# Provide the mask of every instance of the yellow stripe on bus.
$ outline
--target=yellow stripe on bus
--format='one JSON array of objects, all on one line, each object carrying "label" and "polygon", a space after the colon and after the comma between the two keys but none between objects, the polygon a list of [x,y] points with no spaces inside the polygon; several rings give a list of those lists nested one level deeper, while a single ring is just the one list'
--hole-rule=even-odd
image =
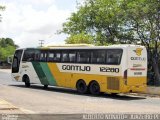
[{"label": "yellow stripe on bus", "polygon": [[[60,72],[56,63],[48,63],[48,66],[57,83],[57,86],[63,87],[74,88],[75,90],[76,86],[76,82],[80,79],[82,79],[86,82],[87,86],[93,80],[97,81],[98,82],[100,86],[100,90],[101,92],[116,93],[126,93],[132,90],[132,92],[145,91],[146,85],[146,77],[128,77],[127,81],[127,85],[126,86],[123,77],[124,76],[112,76],[104,75],[92,74],[74,73],[68,73]],[[108,89],[109,87],[109,83],[107,81],[110,79],[108,78],[113,78],[118,80],[119,82],[119,89],[116,90],[116,84],[115,85],[111,83],[112,84],[111,87],[115,88],[115,90],[113,89]]]}]

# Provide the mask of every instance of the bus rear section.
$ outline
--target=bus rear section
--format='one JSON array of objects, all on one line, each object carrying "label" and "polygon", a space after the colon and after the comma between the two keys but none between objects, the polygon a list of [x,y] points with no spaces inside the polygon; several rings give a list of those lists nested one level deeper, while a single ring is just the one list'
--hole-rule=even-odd
[{"label": "bus rear section", "polygon": [[127,68],[124,72],[124,79],[125,83],[127,86],[127,90],[130,92],[144,92],[146,90],[147,74],[147,52],[145,47],[141,46],[129,46],[127,49]]}]

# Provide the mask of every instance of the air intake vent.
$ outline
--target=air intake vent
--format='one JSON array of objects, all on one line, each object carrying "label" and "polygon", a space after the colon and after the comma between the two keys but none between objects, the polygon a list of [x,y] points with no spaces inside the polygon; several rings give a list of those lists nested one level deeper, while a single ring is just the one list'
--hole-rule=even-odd
[{"label": "air intake vent", "polygon": [[107,89],[115,90],[119,90],[120,85],[119,78],[113,77],[107,77]]}]

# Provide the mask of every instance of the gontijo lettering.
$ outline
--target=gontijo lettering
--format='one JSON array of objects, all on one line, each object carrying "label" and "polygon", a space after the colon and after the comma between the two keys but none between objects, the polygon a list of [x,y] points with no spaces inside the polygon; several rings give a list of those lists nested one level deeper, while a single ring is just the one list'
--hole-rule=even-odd
[{"label": "gontijo lettering", "polygon": [[131,57],[131,60],[137,60],[142,61],[146,61],[146,58],[144,57]]},{"label": "gontijo lettering", "polygon": [[90,66],[86,66],[72,65],[62,65],[62,69],[64,70],[68,70],[81,71],[91,71],[91,67]]}]

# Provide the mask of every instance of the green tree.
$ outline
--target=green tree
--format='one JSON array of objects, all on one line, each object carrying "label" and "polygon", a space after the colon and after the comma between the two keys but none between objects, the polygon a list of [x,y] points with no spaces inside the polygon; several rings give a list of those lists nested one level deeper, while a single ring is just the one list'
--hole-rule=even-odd
[{"label": "green tree", "polygon": [[0,48],[0,60],[2,61],[6,61],[8,56],[13,55],[15,50],[15,47],[13,46],[9,46],[11,45],[7,46],[6,48]]},{"label": "green tree", "polygon": [[15,45],[14,41],[10,38],[0,38],[0,61],[6,61],[8,56],[13,55],[15,50],[17,46],[18,45]]},{"label": "green tree", "polygon": [[120,43],[132,43],[133,40],[135,40],[133,36],[134,33],[130,31],[127,31],[126,27],[124,24],[123,10],[121,6],[123,2],[122,0],[86,0],[84,4],[85,5],[79,5],[79,9],[75,14],[74,12],[68,20],[68,21],[63,24],[63,29],[61,32],[68,34],[71,36],[83,32],[90,35],[95,39],[92,40],[94,44],[99,45],[113,44]]},{"label": "green tree", "polygon": [[92,44],[93,43],[92,39],[93,41],[93,37],[89,35],[84,33],[83,31],[82,33],[78,34],[72,35],[65,40],[66,43],[69,44],[77,44],[81,43]]},{"label": "green tree", "polygon": [[159,59],[158,48],[160,44],[160,0],[104,0],[86,0],[83,5],[78,5],[78,11],[72,14],[70,18],[63,24],[63,28],[61,32],[64,33],[69,34],[72,39],[74,35],[81,34],[83,31],[87,36],[87,34],[92,36],[93,38],[91,43],[93,43],[99,45],[111,44],[124,43],[138,44],[137,43],[147,46],[149,63],[153,68],[156,78],[156,84],[160,84],[160,76],[159,72],[158,64],[160,60]]},{"label": "green tree", "polygon": [[152,67],[155,74],[156,79],[155,80],[157,85],[159,84],[160,86],[160,79],[159,68],[158,63],[160,62],[158,50],[160,39],[160,0],[151,0],[153,1],[147,0],[128,0],[127,2],[123,1],[122,6],[123,13],[125,13],[123,17],[124,19],[124,23],[129,31],[133,33],[133,37],[139,41],[141,41],[141,44],[146,46],[148,51],[148,56],[149,62]]},{"label": "green tree", "polygon": [[115,0],[86,0],[84,4],[79,6],[79,10],[75,13],[73,13],[66,23],[63,24],[63,29],[61,32],[69,34],[70,36],[84,32],[87,34],[92,35],[94,38],[92,43],[98,44],[99,45],[103,45],[107,43],[118,43],[119,41],[120,40],[116,38],[119,36],[120,36],[120,29],[119,25],[121,24],[121,21],[118,17],[120,11],[119,6],[119,2]]}]

